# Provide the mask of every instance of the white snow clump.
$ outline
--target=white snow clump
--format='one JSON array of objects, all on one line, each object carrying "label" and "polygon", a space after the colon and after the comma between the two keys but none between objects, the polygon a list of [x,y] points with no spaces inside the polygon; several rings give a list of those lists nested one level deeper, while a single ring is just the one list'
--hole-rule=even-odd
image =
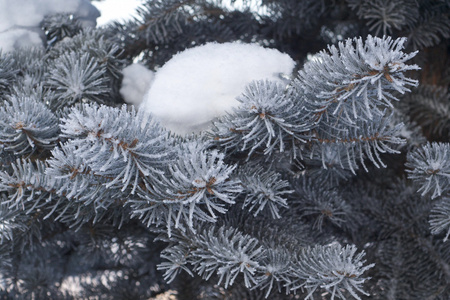
[{"label": "white snow clump", "polygon": [[265,48],[256,44],[245,44],[234,42],[232,43],[210,43],[183,51],[177,54],[156,72],[155,78],[140,108],[153,115],[155,119],[172,132],[182,135],[204,131],[211,127],[213,120],[232,111],[232,107],[236,107],[240,104],[236,99],[252,81],[265,79],[282,81],[280,74],[284,74],[290,76],[296,64],[291,57],[274,49]]},{"label": "white snow clump", "polygon": [[120,93],[124,99],[126,103],[132,104],[136,107],[139,107],[143,100],[145,95],[149,89],[152,81],[154,77],[154,72],[148,69],[144,66],[140,64],[136,63],[128,66],[122,70],[123,78]]},{"label": "white snow clump", "polygon": [[96,19],[100,16],[100,12],[91,4],[89,0],[0,0],[0,50],[7,52],[22,47],[43,46],[42,42],[45,37],[44,32],[40,29],[39,25],[46,15],[51,15],[61,13],[67,13],[74,14],[79,20],[83,27],[96,27]]}]

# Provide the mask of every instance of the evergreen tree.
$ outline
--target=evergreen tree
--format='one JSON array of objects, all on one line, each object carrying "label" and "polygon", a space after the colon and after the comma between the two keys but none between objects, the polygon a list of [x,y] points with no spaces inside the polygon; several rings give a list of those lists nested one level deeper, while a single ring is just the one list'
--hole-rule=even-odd
[{"label": "evergreen tree", "polygon": [[[46,16],[40,25],[45,36],[43,48],[23,48],[0,53],[0,294],[2,299],[149,299],[171,291],[177,299],[450,299],[450,120],[449,73],[450,0],[243,0],[241,5],[218,0],[144,0],[134,20],[88,29],[74,12]],[[296,61],[297,70],[281,81],[260,80],[250,83],[237,99],[239,106],[215,121],[211,129],[190,135],[177,135],[140,110],[126,104],[120,92],[123,69],[136,61],[156,72],[178,52],[209,42],[235,42],[254,43],[286,53]]]}]

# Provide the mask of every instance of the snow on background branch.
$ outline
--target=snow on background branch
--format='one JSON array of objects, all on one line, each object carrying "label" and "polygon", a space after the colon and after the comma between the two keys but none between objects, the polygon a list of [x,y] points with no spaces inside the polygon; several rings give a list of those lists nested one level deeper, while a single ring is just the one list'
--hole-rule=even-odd
[{"label": "snow on background branch", "polygon": [[44,34],[39,25],[45,16],[62,13],[69,13],[75,15],[83,27],[96,27],[96,19],[101,15],[96,7],[91,4],[89,0],[42,0],[38,1],[32,0],[0,0],[0,48],[4,51],[11,51],[19,47],[42,46]]}]

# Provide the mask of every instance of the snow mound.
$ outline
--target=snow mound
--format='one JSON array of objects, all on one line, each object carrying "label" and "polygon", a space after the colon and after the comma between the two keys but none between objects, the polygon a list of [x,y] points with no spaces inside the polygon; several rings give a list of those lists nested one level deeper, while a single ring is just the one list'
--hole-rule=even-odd
[{"label": "snow mound", "polygon": [[289,55],[282,53],[277,50],[265,48],[256,44],[235,43],[210,43],[183,51],[172,58],[156,73],[155,78],[141,106],[147,112],[152,114],[155,119],[172,132],[182,135],[192,133],[197,133],[210,128],[212,121],[230,111],[240,103],[235,99],[244,91],[246,86],[252,81],[265,79],[282,81],[280,74],[291,75],[296,64]]},{"label": "snow mound", "polygon": [[139,64],[132,64],[122,70],[123,78],[120,93],[124,99],[126,103],[132,104],[137,107],[141,104],[143,100],[145,95],[149,89],[152,81],[154,77],[154,72]]},{"label": "snow mound", "polygon": [[84,27],[96,27],[96,18],[100,17],[100,12],[87,0],[0,0],[0,48],[3,52],[10,51],[20,47],[42,46],[42,41],[45,36],[39,26],[45,15],[51,15],[59,13],[70,13],[76,15]]}]

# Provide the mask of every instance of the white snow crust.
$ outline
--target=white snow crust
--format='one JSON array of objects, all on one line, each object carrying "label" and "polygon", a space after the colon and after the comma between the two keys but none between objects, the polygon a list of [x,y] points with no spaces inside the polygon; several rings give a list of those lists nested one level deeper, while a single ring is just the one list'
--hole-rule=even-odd
[{"label": "white snow crust", "polygon": [[97,20],[97,26],[103,26],[114,21],[118,21],[121,22],[132,19],[133,17],[137,17],[137,8],[142,4],[144,0],[108,0],[104,1],[96,1],[92,4],[97,7],[101,12],[101,16]]},{"label": "white snow crust", "polygon": [[182,135],[199,132],[210,128],[213,120],[231,111],[233,107],[237,107],[239,103],[236,99],[251,81],[265,79],[282,81],[280,74],[291,75],[296,64],[291,57],[274,49],[265,48],[256,44],[235,43],[210,43],[186,50],[173,56],[163,67],[156,72],[155,78],[140,108],[153,115],[154,119],[173,132]]},{"label": "white snow crust", "polygon": [[136,107],[139,107],[143,100],[145,95],[149,89],[152,81],[154,77],[154,72],[148,69],[144,66],[140,64],[135,63],[128,66],[122,70],[123,78],[120,93],[124,99],[126,103],[132,104]]},{"label": "white snow crust", "polygon": [[89,0],[0,0],[0,49],[4,52],[11,51],[17,48],[21,47],[42,46],[42,41],[45,35],[39,27],[40,22],[43,20],[44,16],[60,13],[70,13],[76,15],[84,27],[96,27],[96,18],[100,17],[100,12],[91,4]]}]

